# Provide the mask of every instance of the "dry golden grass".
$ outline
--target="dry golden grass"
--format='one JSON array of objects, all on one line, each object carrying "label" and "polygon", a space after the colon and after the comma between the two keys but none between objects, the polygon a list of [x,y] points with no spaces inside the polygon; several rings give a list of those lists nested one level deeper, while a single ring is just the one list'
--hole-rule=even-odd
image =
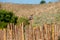
[{"label": "dry golden grass", "polygon": [[36,15],[40,15],[40,13],[57,13],[60,9],[60,2],[55,2],[57,3],[53,3],[43,4],[33,4],[35,5],[31,4],[18,4],[6,3],[1,3],[1,8],[4,9],[11,11],[12,11],[18,16],[28,16],[32,14]]},{"label": "dry golden grass", "polygon": [[40,16],[42,14],[51,14],[52,13],[53,14],[60,13],[60,2],[55,2],[57,3],[53,3],[43,4],[18,4],[6,3],[0,3],[1,5],[1,9],[10,10],[8,11],[13,11],[15,14],[16,15],[20,17],[20,16],[24,16],[29,17],[32,13],[33,15],[33,17]]}]

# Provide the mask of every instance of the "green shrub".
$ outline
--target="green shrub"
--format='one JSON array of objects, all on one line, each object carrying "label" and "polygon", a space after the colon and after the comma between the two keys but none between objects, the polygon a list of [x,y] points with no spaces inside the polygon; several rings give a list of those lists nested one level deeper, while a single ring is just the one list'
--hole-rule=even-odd
[{"label": "green shrub", "polygon": [[17,18],[18,20],[17,16],[14,15],[13,12],[11,12],[4,10],[0,10],[0,28],[5,28],[5,27],[8,23],[12,23],[16,24],[17,22]]},{"label": "green shrub", "polygon": [[29,24],[29,19],[24,17],[20,17],[18,20],[19,25],[20,23],[24,23],[24,25],[29,25],[30,23]]}]

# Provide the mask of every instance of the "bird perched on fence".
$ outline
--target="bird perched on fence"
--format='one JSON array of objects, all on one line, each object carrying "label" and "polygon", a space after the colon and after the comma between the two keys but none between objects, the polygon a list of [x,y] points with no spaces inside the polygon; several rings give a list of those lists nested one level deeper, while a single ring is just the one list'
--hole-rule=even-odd
[{"label": "bird perched on fence", "polygon": [[34,14],[30,15],[29,20],[29,21],[33,19],[33,15]]}]

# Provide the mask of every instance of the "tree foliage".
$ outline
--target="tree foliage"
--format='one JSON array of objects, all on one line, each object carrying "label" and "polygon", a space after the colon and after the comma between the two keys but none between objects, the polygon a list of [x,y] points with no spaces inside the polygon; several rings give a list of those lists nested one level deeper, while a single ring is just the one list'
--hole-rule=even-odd
[{"label": "tree foliage", "polygon": [[40,4],[43,4],[47,2],[45,0],[41,0]]},{"label": "tree foliage", "polygon": [[18,20],[17,16],[14,15],[13,12],[11,12],[4,10],[0,10],[0,28],[3,28],[1,27],[5,28],[5,27],[8,23],[12,23],[16,24],[17,22],[17,18]]}]

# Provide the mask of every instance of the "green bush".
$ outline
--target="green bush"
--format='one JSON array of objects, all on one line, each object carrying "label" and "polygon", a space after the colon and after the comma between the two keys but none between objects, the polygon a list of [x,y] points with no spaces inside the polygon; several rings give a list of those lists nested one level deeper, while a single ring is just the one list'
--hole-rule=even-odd
[{"label": "green bush", "polygon": [[24,17],[20,17],[18,20],[19,25],[20,23],[24,23],[24,26],[27,25],[31,24],[29,23],[29,19]]},{"label": "green bush", "polygon": [[0,28],[5,28],[5,27],[8,23],[12,23],[16,24],[17,22],[17,18],[18,20],[17,16],[14,15],[13,12],[11,12],[4,10],[0,10]]}]

